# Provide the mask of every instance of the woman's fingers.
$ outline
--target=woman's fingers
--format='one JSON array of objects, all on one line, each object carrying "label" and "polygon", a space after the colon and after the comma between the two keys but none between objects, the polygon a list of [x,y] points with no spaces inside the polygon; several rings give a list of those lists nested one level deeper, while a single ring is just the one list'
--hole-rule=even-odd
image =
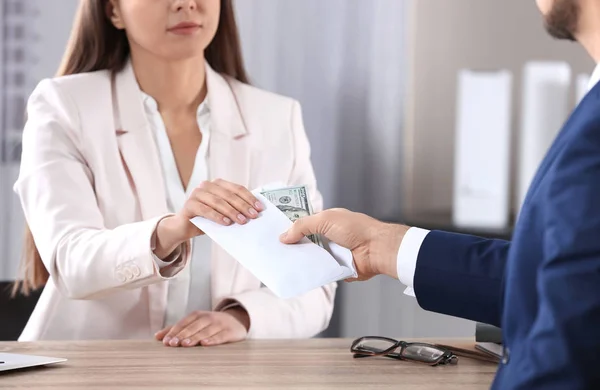
[{"label": "woman's fingers", "polygon": [[200,216],[222,225],[229,225],[233,223],[245,224],[251,219],[257,218],[259,213],[264,207],[252,193],[242,186],[222,180],[217,180],[214,182],[203,182],[199,187],[195,189],[186,203],[186,214],[191,217]]},{"label": "woman's fingers", "polygon": [[184,347],[190,347],[199,345],[202,341],[207,339],[220,332],[223,330],[222,324],[216,323],[211,323],[198,332],[188,337],[181,342]]},{"label": "woman's fingers", "polygon": [[169,326],[155,333],[155,336],[156,340],[160,341],[164,340],[163,339],[171,329],[171,326]]},{"label": "woman's fingers", "polygon": [[254,196],[250,194],[252,197],[249,201],[242,197],[242,195],[246,196],[244,192],[251,193],[242,186],[243,191],[238,191],[235,187],[231,187],[224,185],[216,185],[211,188],[211,193],[220,198],[225,200],[233,207],[248,219],[253,219],[257,217],[260,210],[256,206],[256,202]]},{"label": "woman's fingers", "polygon": [[[229,198],[225,195],[219,195],[212,192],[202,192],[198,194],[198,200],[209,207],[227,217],[233,221],[240,224],[245,224],[249,219],[254,218],[246,207],[246,212],[241,211],[245,208],[242,206],[238,206],[234,204],[234,199]],[[212,190],[216,192],[213,188]]]},{"label": "woman's fingers", "polygon": [[235,194],[240,198],[245,201],[248,206],[259,212],[264,210],[264,206],[262,204],[248,189],[243,186],[220,179],[217,179],[215,182],[217,185],[226,189]]},{"label": "woman's fingers", "polygon": [[244,340],[247,336],[247,329],[241,321],[234,315],[229,312],[211,312],[197,311],[189,315],[170,328],[163,339],[163,343],[168,346],[175,347],[181,346],[186,347],[191,347],[199,345],[214,345]]},{"label": "woman's fingers", "polygon": [[166,345],[175,346],[179,345],[180,340],[175,337],[178,334],[185,328],[200,317],[202,312],[194,312],[179,321],[169,329],[168,333],[164,337],[162,342]]},{"label": "woman's fingers", "polygon": [[185,210],[185,215],[190,219],[194,217],[199,216],[205,218],[222,225],[228,226],[232,224],[232,219],[220,213],[220,212],[198,200],[194,194],[188,200],[184,206]]},{"label": "woman's fingers", "polygon": [[208,312],[203,315],[199,316],[196,320],[189,324],[173,337],[184,346],[190,346],[190,339],[195,335],[202,332],[208,328],[214,328],[215,326],[210,312]]}]

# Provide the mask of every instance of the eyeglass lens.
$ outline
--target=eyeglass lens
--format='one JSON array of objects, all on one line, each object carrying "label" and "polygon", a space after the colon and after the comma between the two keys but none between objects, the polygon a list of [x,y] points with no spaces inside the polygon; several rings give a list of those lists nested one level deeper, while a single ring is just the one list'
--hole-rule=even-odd
[{"label": "eyeglass lens", "polygon": [[402,357],[409,359],[416,360],[424,362],[437,362],[443,356],[445,352],[435,347],[419,344],[410,344],[402,351]]},{"label": "eyeglass lens", "polygon": [[396,343],[387,340],[379,339],[370,339],[366,338],[358,343],[355,347],[358,351],[359,350],[367,351],[375,353],[382,353],[386,351],[395,346]]}]

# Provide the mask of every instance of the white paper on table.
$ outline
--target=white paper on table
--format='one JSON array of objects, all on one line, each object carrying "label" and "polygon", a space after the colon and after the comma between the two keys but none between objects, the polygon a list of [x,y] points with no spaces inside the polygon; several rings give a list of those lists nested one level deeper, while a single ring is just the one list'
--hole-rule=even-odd
[{"label": "white paper on table", "polygon": [[235,224],[230,226],[223,226],[201,217],[194,218],[190,221],[205,233],[249,271],[276,295],[281,298],[292,298],[333,282],[344,279],[357,277],[351,251],[333,243],[327,243],[331,254],[305,237],[299,244],[287,245],[280,242],[279,236],[291,227],[292,223],[287,216],[260,194],[260,189],[252,191],[265,208],[257,218],[244,225]]}]

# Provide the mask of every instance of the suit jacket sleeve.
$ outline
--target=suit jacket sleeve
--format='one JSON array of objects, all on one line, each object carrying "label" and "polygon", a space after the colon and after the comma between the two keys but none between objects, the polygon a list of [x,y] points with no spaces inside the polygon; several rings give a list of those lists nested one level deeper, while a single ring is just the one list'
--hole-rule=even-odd
[{"label": "suit jacket sleeve", "polygon": [[525,363],[504,367],[511,372],[515,389],[583,389],[600,388],[600,250],[600,134],[600,125],[591,127],[575,145],[566,147],[555,163],[556,170],[548,178],[550,186],[542,213],[545,217],[544,250],[544,259],[538,270],[536,285],[539,299],[538,310],[534,324],[523,342],[511,346],[511,361]]},{"label": "suit jacket sleeve", "polygon": [[426,237],[419,252],[414,279],[414,288],[419,305],[426,310],[499,326],[502,310],[503,278],[510,242],[501,240],[485,239],[473,236],[432,230]]},{"label": "suit jacket sleeve", "polygon": [[105,227],[93,186],[93,173],[86,162],[83,144],[80,135],[81,125],[76,107],[67,95],[51,80],[45,80],[36,88],[28,102],[28,119],[23,132],[21,167],[20,174],[14,188],[20,199],[27,222],[32,232],[36,246],[53,282],[65,296],[75,299],[93,299],[116,290],[136,288],[160,281],[179,272],[186,263],[189,252],[189,243],[184,245],[182,255],[170,266],[159,270],[154,261],[151,241],[157,224],[162,217],[109,229]]},{"label": "suit jacket sleeve", "polygon": [[[262,288],[252,291],[245,292],[231,297],[222,302],[217,308],[224,307],[235,301],[242,305],[249,314],[251,322],[249,337],[254,338],[304,338],[314,336],[327,328],[332,315],[336,288],[337,284],[333,283],[307,293],[299,297],[285,300],[278,298],[267,288]],[[288,183],[290,185],[308,185],[310,192],[311,201],[314,211],[322,211],[323,204],[322,197],[317,189],[315,176],[310,159],[310,146],[304,128],[299,104],[294,102],[291,111],[291,126],[295,151],[294,164]]]}]

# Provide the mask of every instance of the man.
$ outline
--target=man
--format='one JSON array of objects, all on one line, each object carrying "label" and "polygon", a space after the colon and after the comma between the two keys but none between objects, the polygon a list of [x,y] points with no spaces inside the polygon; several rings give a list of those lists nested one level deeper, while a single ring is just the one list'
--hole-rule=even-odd
[{"label": "man", "polygon": [[[413,288],[420,306],[428,310],[501,326],[505,348],[504,356],[493,385],[494,389],[600,389],[600,85],[596,85],[600,77],[600,65],[594,73],[591,90],[562,129],[536,174],[520,214],[512,242],[385,224],[364,215],[340,209],[327,211],[298,221],[280,240],[290,244],[309,234],[319,233],[352,250],[361,281],[378,274],[386,274]],[[600,63],[600,0],[537,0],[549,33],[558,39],[578,40],[596,61]]]}]

